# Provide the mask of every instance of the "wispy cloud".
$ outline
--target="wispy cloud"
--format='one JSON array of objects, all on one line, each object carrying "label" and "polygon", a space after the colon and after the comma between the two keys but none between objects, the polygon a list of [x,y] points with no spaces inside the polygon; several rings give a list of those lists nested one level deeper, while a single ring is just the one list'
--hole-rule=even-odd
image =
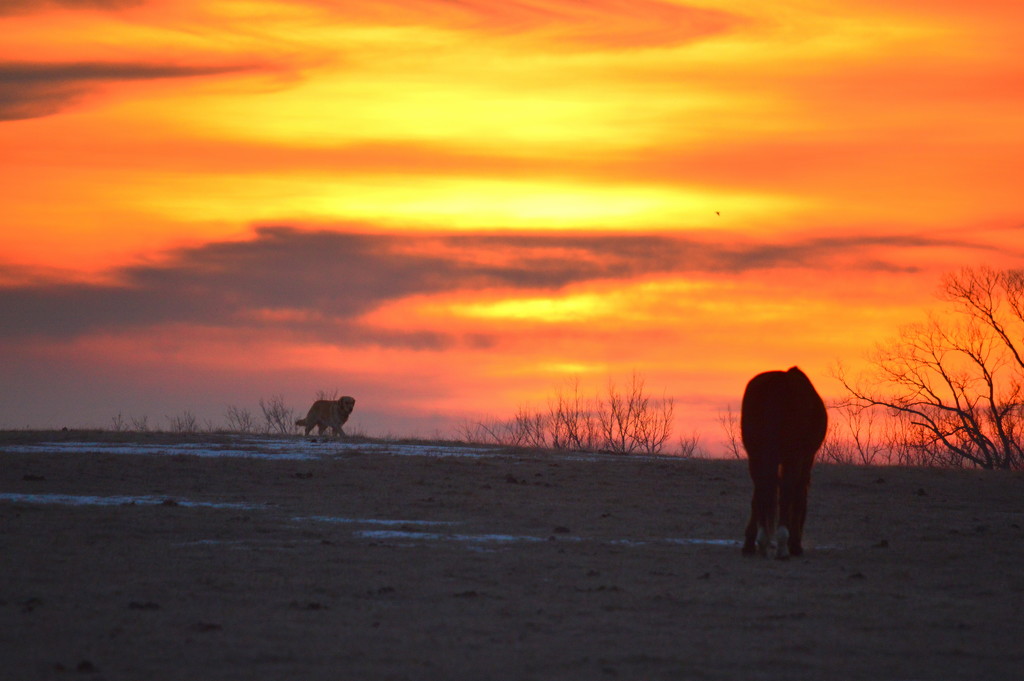
[{"label": "wispy cloud", "polygon": [[492,2],[488,0],[389,0],[385,2],[348,2],[343,6],[345,19],[360,18],[374,22],[439,26],[450,29],[488,33],[496,35],[529,36],[536,35],[545,39],[547,49],[619,49],[671,45],[689,42],[727,31],[745,20],[734,14],[720,10],[659,0],[519,0],[512,2]]},{"label": "wispy cloud", "polygon": [[81,96],[104,83],[124,81],[157,80],[198,77],[252,70],[254,66],[237,64],[192,66],[169,64],[81,62],[51,63],[9,62],[0,64],[0,120],[13,120],[42,117],[56,113],[77,100]]},{"label": "wispy cloud", "polygon": [[146,0],[4,0],[0,5],[0,15],[36,12],[48,10],[58,7],[73,9],[87,9],[118,10],[143,4]]},{"label": "wispy cloud", "polygon": [[247,241],[217,242],[173,252],[166,263],[128,267],[116,271],[110,284],[52,281],[25,283],[24,272],[18,272],[20,283],[0,288],[0,316],[5,320],[2,335],[67,338],[100,330],[107,332],[167,324],[184,324],[274,331],[300,338],[340,344],[443,348],[457,342],[487,344],[486,336],[454,339],[441,330],[382,331],[363,324],[359,317],[385,304],[411,296],[486,289],[552,291],[588,281],[628,280],[649,275],[708,273],[738,274],[758,270],[785,269],[830,270],[836,267],[880,271],[914,271],[915,264],[885,257],[886,250],[921,250],[940,247],[981,248],[965,240],[935,239],[916,235],[819,237],[784,243],[739,243],[722,234],[714,242],[660,235],[404,235],[302,230],[286,227],[262,227]]}]

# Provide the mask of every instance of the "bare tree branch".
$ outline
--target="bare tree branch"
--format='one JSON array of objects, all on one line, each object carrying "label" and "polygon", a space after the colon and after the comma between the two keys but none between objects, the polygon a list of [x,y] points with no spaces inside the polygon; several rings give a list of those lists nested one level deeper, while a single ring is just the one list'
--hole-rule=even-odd
[{"label": "bare tree branch", "polygon": [[849,405],[858,408],[879,407],[902,424],[903,443],[893,443],[893,451],[905,453],[913,449],[933,463],[989,468],[1018,469],[1024,467],[1021,395],[1024,378],[1021,344],[1024,334],[1024,275],[1018,270],[1000,271],[984,268],[962,270],[943,279],[942,298],[952,306],[945,315],[930,315],[925,322],[904,326],[894,340],[877,346],[868,356],[869,370],[855,381],[840,366],[834,373],[850,396]]}]

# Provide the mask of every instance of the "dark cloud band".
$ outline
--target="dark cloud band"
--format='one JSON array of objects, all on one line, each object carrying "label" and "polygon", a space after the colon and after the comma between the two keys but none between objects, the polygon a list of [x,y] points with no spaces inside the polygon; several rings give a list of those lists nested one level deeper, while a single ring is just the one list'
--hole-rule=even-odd
[{"label": "dark cloud band", "polygon": [[93,9],[113,11],[144,4],[145,0],[3,0],[0,4],[0,16],[12,14],[19,14],[43,11],[59,7],[71,9]]},{"label": "dark cloud band", "polygon": [[252,70],[252,65],[236,65],[189,66],[142,63],[111,63],[93,62],[37,63],[20,62],[16,63],[0,63],[0,121],[44,117],[58,112],[75,101],[84,94],[103,83],[110,82],[186,78],[206,76]]},{"label": "dark cloud band", "polygon": [[[385,304],[411,296],[491,288],[529,291],[558,290],[571,284],[599,280],[627,280],[644,275],[700,273],[738,273],[755,270],[795,268],[833,270],[840,259],[847,268],[913,271],[912,266],[878,259],[879,249],[979,248],[968,243],[915,236],[884,236],[815,238],[786,244],[711,242],[661,235],[403,235],[261,227],[250,241],[218,242],[174,252],[165,264],[128,267],[114,273],[116,284],[26,282],[24,271],[7,277],[0,270],[0,281],[23,282],[0,287],[0,334],[7,337],[22,336],[71,337],[92,331],[140,328],[164,324],[191,324],[274,331],[332,343],[443,347],[456,341],[438,332],[381,332],[360,324],[360,316]],[[470,341],[486,345],[486,337]]]}]

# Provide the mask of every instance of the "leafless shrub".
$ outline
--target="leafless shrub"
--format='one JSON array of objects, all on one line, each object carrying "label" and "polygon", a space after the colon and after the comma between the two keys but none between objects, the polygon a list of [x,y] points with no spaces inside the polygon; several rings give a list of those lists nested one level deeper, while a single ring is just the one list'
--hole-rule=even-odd
[{"label": "leafless shrub", "polygon": [[148,419],[147,415],[125,417],[120,411],[116,416],[112,418],[112,430],[115,432],[148,432],[149,428]]},{"label": "leafless shrub", "polygon": [[825,462],[843,464],[851,464],[856,462],[854,450],[848,438],[844,437],[835,421],[830,418],[828,425],[825,438],[817,454],[817,460]]},{"label": "leafless shrub", "polygon": [[700,434],[695,431],[686,437],[680,437],[679,442],[679,448],[678,452],[679,456],[686,458],[705,458],[708,452],[700,445]]},{"label": "leafless shrub", "polygon": [[507,441],[504,422],[491,419],[484,421],[466,421],[458,426],[457,440],[468,443],[490,444],[502,446],[517,446],[518,443]]},{"label": "leafless shrub", "polygon": [[259,405],[264,417],[263,432],[271,434],[287,435],[293,432],[294,426],[294,410],[285,406],[283,395],[274,395],[267,399],[260,398]]},{"label": "leafless shrub", "polygon": [[513,418],[508,420],[490,419],[479,421],[468,421],[460,425],[458,429],[459,440],[470,443],[492,444],[499,446],[515,448],[548,448],[548,427],[549,418],[546,413],[532,412],[525,407],[520,407]]},{"label": "leafless shrub", "polygon": [[[628,396],[620,392],[613,383],[609,380],[607,397],[599,400],[598,407],[601,434],[604,442],[605,449],[615,453],[625,454],[632,453],[635,449],[635,441],[632,436],[636,428],[635,420],[637,407],[635,390]],[[634,373],[634,384],[637,377]]]},{"label": "leafless shrub", "polygon": [[614,453],[627,454],[638,452],[649,454],[659,454],[671,435],[674,406],[674,398],[653,399],[645,391],[645,381],[639,374],[633,373],[630,382],[624,391],[620,391],[613,382],[609,381],[605,396],[598,400],[597,410],[600,433],[605,449]]},{"label": "leafless shrub", "polygon": [[875,465],[892,463],[891,450],[881,428],[881,421],[885,417],[876,410],[869,409],[848,400],[840,400],[829,405],[829,427],[819,455],[820,460],[836,463],[863,465]]},{"label": "leafless shrub", "polygon": [[569,391],[558,390],[548,403],[547,422],[552,448],[578,451],[587,451],[599,447],[599,419],[595,416],[593,403],[582,396],[578,378],[571,382]]},{"label": "leafless shrub", "polygon": [[724,444],[727,452],[735,459],[740,459],[744,458],[744,451],[742,446],[742,442],[739,416],[730,405],[726,407],[724,412],[720,411],[718,420],[724,432],[725,436]]},{"label": "leafless shrub", "polygon": [[605,451],[622,454],[639,453],[660,454],[671,437],[674,408],[674,399],[667,397],[655,399],[644,393],[644,380],[635,373],[628,387],[622,392],[610,381],[605,395],[589,399],[583,395],[578,380],[573,380],[563,389],[558,390],[548,401],[546,409],[540,412],[521,406],[512,419],[481,421],[463,425],[459,433],[465,441],[497,444],[505,446],[561,449],[575,451]]},{"label": "leafless shrub", "polygon": [[455,439],[459,442],[488,444],[487,437],[487,432],[483,427],[483,423],[466,420],[462,422],[455,427]]},{"label": "leafless shrub", "polygon": [[541,413],[532,413],[525,407],[520,406],[513,420],[513,431],[523,447],[534,448],[549,448],[548,434],[549,416]]},{"label": "leafless shrub", "polygon": [[635,422],[636,426],[636,434],[633,439],[637,442],[639,450],[647,454],[659,454],[672,435],[672,422],[674,415],[674,398],[663,396],[659,399],[643,397],[639,402],[640,406]]},{"label": "leafless shrub", "polygon": [[184,410],[181,414],[168,417],[169,425],[169,430],[174,433],[185,434],[191,434],[199,432],[199,427],[195,414],[188,410]]},{"label": "leafless shrub", "polygon": [[227,408],[225,416],[229,431],[245,434],[254,433],[257,429],[257,421],[255,416],[250,410],[232,405]]}]

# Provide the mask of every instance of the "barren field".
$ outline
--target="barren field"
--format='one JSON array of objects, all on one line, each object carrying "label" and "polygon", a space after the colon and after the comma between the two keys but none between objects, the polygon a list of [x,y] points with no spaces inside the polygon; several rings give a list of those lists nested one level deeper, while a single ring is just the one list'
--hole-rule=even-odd
[{"label": "barren field", "polygon": [[817,466],[811,491],[805,556],[785,561],[742,557],[739,548],[751,489],[744,462],[621,457],[418,446],[220,438],[194,440],[135,435],[116,441],[75,433],[5,433],[0,441],[0,678],[9,679],[810,679],[1022,679],[1024,666],[1024,478],[1019,473]]}]

